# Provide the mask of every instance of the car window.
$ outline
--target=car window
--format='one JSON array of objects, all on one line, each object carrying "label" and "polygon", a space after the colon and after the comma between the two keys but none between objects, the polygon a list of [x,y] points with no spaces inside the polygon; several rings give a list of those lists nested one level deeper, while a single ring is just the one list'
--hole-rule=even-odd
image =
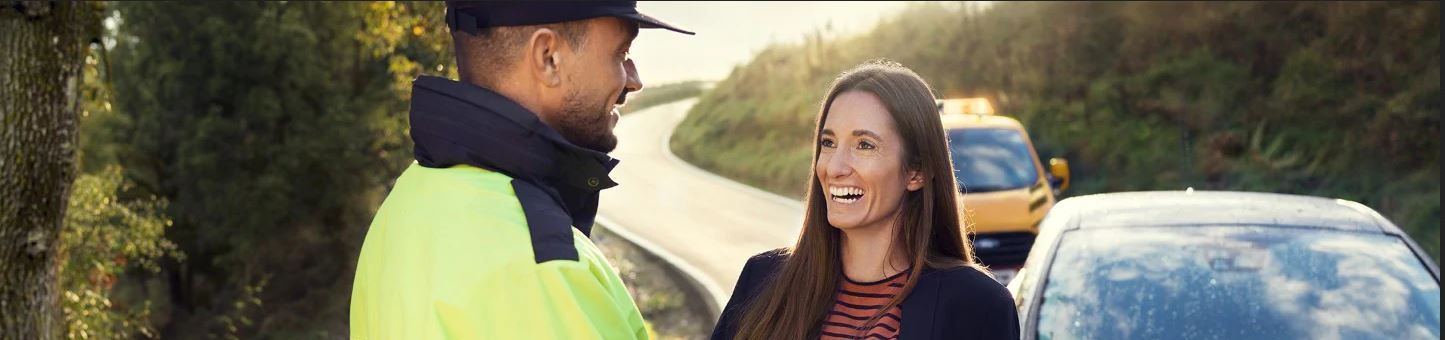
[{"label": "car window", "polygon": [[1222,226],[1212,227],[1110,228],[1073,230],[1064,234],[1046,279],[1036,328],[1040,339],[1440,339],[1440,284],[1401,240],[1390,235],[1298,228]]},{"label": "car window", "polygon": [[948,134],[955,175],[961,187],[972,193],[1014,189],[1030,186],[1036,182],[1038,174],[1034,166],[1032,154],[1023,134],[1019,130],[999,128],[969,128],[949,130]]}]

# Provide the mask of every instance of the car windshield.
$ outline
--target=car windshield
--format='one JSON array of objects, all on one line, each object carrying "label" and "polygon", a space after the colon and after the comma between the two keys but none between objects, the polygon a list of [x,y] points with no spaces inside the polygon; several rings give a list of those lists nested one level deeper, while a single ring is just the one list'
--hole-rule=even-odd
[{"label": "car windshield", "polygon": [[1440,339],[1440,283],[1400,239],[1388,235],[1300,228],[1223,226],[1219,227],[1178,227],[1083,229],[1064,233],[1048,273],[1038,317],[1038,339]]},{"label": "car windshield", "polygon": [[972,193],[1006,190],[1030,186],[1038,180],[1033,161],[1033,157],[1023,134],[1019,130],[1000,128],[967,128],[965,129],[953,129],[948,132],[952,159],[955,171],[955,177],[959,182],[960,188]]}]

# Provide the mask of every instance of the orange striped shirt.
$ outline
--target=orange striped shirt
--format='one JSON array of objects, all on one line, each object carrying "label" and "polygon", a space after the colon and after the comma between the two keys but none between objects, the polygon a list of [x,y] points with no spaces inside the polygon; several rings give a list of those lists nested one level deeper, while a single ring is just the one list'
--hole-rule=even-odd
[{"label": "orange striped shirt", "polygon": [[[833,307],[825,319],[820,335],[820,339],[896,339],[900,328],[902,314],[901,306],[896,305],[885,311],[881,310],[892,298],[901,292],[908,279],[909,270],[905,270],[897,274],[876,282],[855,282],[843,276],[838,289]],[[865,323],[872,317],[880,313],[884,315],[874,325],[865,328]]]}]

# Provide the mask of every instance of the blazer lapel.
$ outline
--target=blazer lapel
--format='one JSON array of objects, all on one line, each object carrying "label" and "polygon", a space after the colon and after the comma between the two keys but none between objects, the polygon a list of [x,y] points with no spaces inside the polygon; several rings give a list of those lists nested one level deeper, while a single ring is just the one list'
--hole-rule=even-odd
[{"label": "blazer lapel", "polygon": [[939,280],[929,280],[929,270],[925,269],[925,273],[920,277],[918,284],[905,299],[901,305],[902,315],[898,339],[902,340],[917,339],[934,339],[935,320],[939,285]]}]

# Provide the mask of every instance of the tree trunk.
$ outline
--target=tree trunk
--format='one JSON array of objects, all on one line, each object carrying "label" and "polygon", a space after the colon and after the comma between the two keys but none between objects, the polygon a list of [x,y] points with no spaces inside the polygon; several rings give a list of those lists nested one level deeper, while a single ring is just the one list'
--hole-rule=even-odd
[{"label": "tree trunk", "polygon": [[58,277],[60,259],[57,249],[70,187],[75,175],[74,150],[77,144],[76,131],[80,75],[89,35],[99,19],[97,8],[92,4],[76,2],[16,1],[0,0],[0,339],[52,339],[60,337],[64,328],[59,300]]}]

